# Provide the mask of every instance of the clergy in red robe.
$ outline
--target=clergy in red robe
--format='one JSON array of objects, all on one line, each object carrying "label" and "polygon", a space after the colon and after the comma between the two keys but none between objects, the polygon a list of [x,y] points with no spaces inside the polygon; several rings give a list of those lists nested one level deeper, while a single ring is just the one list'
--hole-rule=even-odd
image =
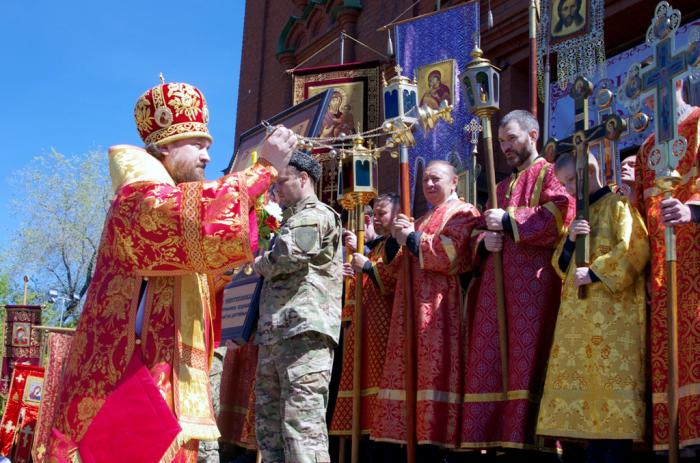
[{"label": "clergy in red robe", "polygon": [[[355,339],[355,326],[353,322],[355,306],[355,286],[359,277],[363,284],[362,303],[361,417],[360,422],[361,434],[370,435],[375,406],[376,398],[384,365],[389,327],[398,269],[395,258],[399,250],[398,242],[391,236],[391,225],[399,211],[399,196],[386,193],[376,198],[373,207],[373,224],[377,237],[366,244],[369,249],[368,256],[358,253],[354,253],[352,263],[344,264],[344,275],[354,277],[350,283],[343,312],[343,321],[350,323],[345,333],[340,384],[330,430],[330,435],[350,436],[352,429],[353,379],[354,372],[353,367]],[[352,234],[350,247],[355,250],[356,242]]]},{"label": "clergy in red robe", "polygon": [[678,321],[678,392],[679,442],[681,448],[700,445],[700,219],[700,176],[698,172],[700,144],[700,108],[691,106],[684,102],[681,96],[682,86],[678,86],[676,98],[679,120],[678,133],[688,141],[687,149],[680,159],[676,168],[680,181],[673,193],[673,198],[664,201],[663,194],[655,183],[655,172],[649,166],[650,154],[655,144],[655,136],[650,136],[641,147],[636,161],[637,203],[640,211],[646,220],[651,248],[651,292],[650,336],[653,430],[653,445],[656,450],[668,450],[669,426],[667,403],[668,366],[667,281],[665,258],[666,249],[664,236],[667,225],[674,227],[676,236],[677,293]]},{"label": "clergy in red robe", "polygon": [[445,161],[432,161],[425,169],[422,185],[423,193],[433,209],[414,223],[407,217],[399,214],[392,228],[392,235],[405,247],[398,259],[410,258],[411,278],[409,288],[405,285],[403,264],[397,278],[397,287],[393,306],[385,361],[374,413],[371,436],[375,440],[402,443],[406,442],[405,389],[405,360],[404,291],[410,291],[415,319],[415,335],[417,387],[416,428],[417,443],[453,448],[459,444],[459,428],[462,350],[461,337],[461,310],[463,298],[460,276],[471,268],[471,236],[479,217],[479,212],[475,207],[458,199],[456,194],[457,178],[453,166]]},{"label": "clergy in red robe", "polygon": [[[466,332],[461,438],[461,448],[485,448],[489,447],[532,448],[535,443],[535,426],[544,375],[560,300],[561,282],[551,264],[552,253],[564,227],[570,222],[575,210],[574,201],[554,175],[553,166],[539,156],[536,147],[539,131],[537,120],[527,111],[517,110],[506,115],[501,121],[498,133],[500,146],[508,164],[516,170],[497,185],[498,209],[487,209],[480,226],[488,230],[480,235],[477,242],[478,254],[482,257],[479,278],[471,288],[477,292],[469,296],[476,304],[469,308]],[[508,348],[509,383],[504,390],[501,369],[493,259],[489,252],[502,250],[503,260]]]},{"label": "clergy in red robe", "polygon": [[91,282],[78,326],[65,364],[48,453],[50,462],[87,461],[194,462],[198,440],[216,440],[219,436],[212,407],[208,370],[213,348],[212,293],[213,276],[252,260],[257,243],[257,227],[252,207],[257,197],[266,191],[279,169],[286,166],[297,140],[288,129],[278,128],[261,147],[261,161],[243,172],[227,175],[216,181],[204,181],[204,169],[209,159],[208,107],[200,91],[186,83],[162,83],[143,94],[135,104],[136,125],[148,151],[123,144],[110,149],[110,168],[115,194],[107,216]]}]

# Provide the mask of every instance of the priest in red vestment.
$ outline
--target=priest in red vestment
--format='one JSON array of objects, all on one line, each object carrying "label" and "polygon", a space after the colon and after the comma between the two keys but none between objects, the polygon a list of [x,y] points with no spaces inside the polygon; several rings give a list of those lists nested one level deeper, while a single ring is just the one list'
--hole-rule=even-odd
[{"label": "priest in red vestment", "polygon": [[[498,209],[487,209],[479,226],[487,229],[476,241],[478,254],[481,258],[480,277],[471,288],[477,293],[470,294],[470,301],[476,301],[468,310],[465,347],[464,384],[461,431],[461,447],[467,449],[495,447],[514,448],[531,448],[535,446],[535,428],[541,391],[560,299],[561,282],[550,262],[558,239],[575,213],[575,203],[555,176],[552,165],[538,155],[536,144],[539,134],[539,123],[528,111],[516,110],[502,118],[498,132],[500,146],[513,173],[497,185]],[[489,252],[502,250],[507,324],[509,380],[505,397],[502,381],[493,262]]]},{"label": "priest in red vestment", "polygon": [[[368,255],[354,253],[352,263],[344,263],[344,275],[354,277],[349,286],[343,313],[343,320],[351,322],[345,334],[342,362],[342,371],[338,393],[329,434],[350,437],[352,432],[353,377],[354,373],[353,366],[356,326],[353,322],[355,306],[355,287],[359,277],[363,288],[362,299],[362,327],[361,416],[360,423],[362,435],[370,435],[376,400],[386,355],[386,345],[398,270],[396,256],[399,251],[399,245],[395,238],[391,237],[391,225],[399,211],[399,197],[394,194],[384,194],[374,200],[373,211],[373,223],[377,237],[366,244],[369,249]],[[350,235],[351,248],[356,249],[356,239],[351,232],[345,232]]]},{"label": "priest in red vestment", "polygon": [[432,161],[425,169],[422,186],[424,194],[433,209],[414,223],[402,214],[397,217],[392,228],[392,235],[405,247],[397,259],[410,258],[412,280],[408,289],[404,286],[403,265],[397,277],[397,287],[393,306],[384,366],[372,424],[371,439],[399,443],[406,442],[404,328],[404,291],[410,291],[415,315],[417,394],[416,419],[417,444],[430,444],[446,448],[455,448],[459,442],[459,421],[461,397],[461,365],[462,361],[461,324],[461,312],[463,297],[459,276],[471,269],[471,236],[479,217],[479,212],[475,207],[458,199],[456,193],[457,177],[453,166],[445,161]]},{"label": "priest in red vestment", "polygon": [[196,87],[182,83],[162,83],[140,96],[135,107],[136,126],[147,150],[123,144],[110,148],[110,169],[115,195],[106,219],[93,276],[65,366],[48,453],[51,462],[79,462],[137,461],[142,462],[196,461],[197,440],[216,440],[219,436],[212,407],[208,370],[213,349],[212,298],[211,286],[216,275],[252,260],[257,243],[257,227],[253,206],[257,197],[267,190],[279,170],[286,166],[297,140],[292,132],[280,127],[261,145],[260,162],[242,172],[228,175],[216,181],[203,180],[211,138],[207,128],[208,110],[204,97]]},{"label": "priest in red vestment", "polygon": [[636,170],[638,208],[646,220],[651,248],[651,312],[650,317],[652,402],[653,412],[653,445],[656,450],[668,450],[669,427],[667,403],[668,361],[667,289],[668,284],[665,266],[665,229],[667,225],[674,227],[676,235],[677,276],[676,281],[678,296],[678,390],[679,441],[681,448],[700,445],[700,220],[700,176],[698,172],[700,144],[700,108],[691,106],[684,102],[682,96],[682,85],[678,85],[676,91],[676,106],[679,123],[678,134],[685,138],[688,145],[676,168],[680,180],[671,199],[663,200],[663,194],[655,185],[655,172],[649,166],[650,155],[655,143],[654,134],[645,141],[637,155]]}]

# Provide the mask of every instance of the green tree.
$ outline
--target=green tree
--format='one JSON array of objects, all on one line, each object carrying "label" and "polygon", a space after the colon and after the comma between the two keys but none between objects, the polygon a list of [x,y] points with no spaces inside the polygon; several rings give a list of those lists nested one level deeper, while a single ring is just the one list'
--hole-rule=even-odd
[{"label": "green tree", "polygon": [[[13,174],[12,181],[15,185],[15,195],[12,206],[20,223],[18,230],[6,253],[12,275],[30,275],[30,286],[35,294],[44,295],[51,288],[68,296],[63,314],[63,322],[74,323],[79,314],[80,302],[70,298],[74,294],[83,299],[91,280],[102,227],[112,193],[107,170],[107,156],[102,152],[95,150],[82,155],[66,156],[53,150],[48,155],[37,157],[26,167]],[[58,322],[58,313],[54,307],[47,307],[47,314],[56,313],[54,322]]]}]

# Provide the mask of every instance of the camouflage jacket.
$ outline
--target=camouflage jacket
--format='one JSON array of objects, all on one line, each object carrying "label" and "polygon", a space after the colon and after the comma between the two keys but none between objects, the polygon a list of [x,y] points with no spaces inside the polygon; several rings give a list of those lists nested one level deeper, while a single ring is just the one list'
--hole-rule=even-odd
[{"label": "camouflage jacket", "polygon": [[269,345],[305,332],[314,331],[327,335],[337,344],[339,338],[342,290],[342,264],[341,223],[339,215],[331,208],[317,199],[316,195],[311,195],[286,211],[284,221],[270,251],[265,252],[255,263],[255,269],[264,279],[260,303],[260,314],[255,343]]}]

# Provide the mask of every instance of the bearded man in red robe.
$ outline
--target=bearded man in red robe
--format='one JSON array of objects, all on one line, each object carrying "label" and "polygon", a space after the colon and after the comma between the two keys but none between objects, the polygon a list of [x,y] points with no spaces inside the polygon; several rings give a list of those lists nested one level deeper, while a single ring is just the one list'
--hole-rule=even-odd
[{"label": "bearded man in red robe", "polygon": [[212,139],[207,129],[208,109],[201,91],[186,83],[162,83],[143,94],[135,105],[136,126],[147,150],[122,144],[109,149],[110,172],[115,193],[106,221],[87,297],[62,375],[51,439],[47,451],[50,462],[90,461],[195,462],[198,440],[216,440],[219,436],[212,407],[208,373],[214,341],[212,318],[214,276],[251,261],[257,246],[257,227],[253,205],[288,162],[297,140],[292,132],[280,127],[261,145],[260,161],[243,172],[230,174],[214,181],[204,181],[204,170],[209,161],[208,149]]},{"label": "bearded man in red robe", "polygon": [[[464,391],[462,412],[461,447],[468,449],[499,447],[527,449],[535,446],[535,427],[545,368],[552,340],[562,284],[550,262],[559,237],[574,215],[575,203],[555,176],[552,165],[538,155],[536,144],[539,134],[539,123],[528,111],[516,110],[501,118],[498,134],[500,146],[513,173],[497,185],[498,209],[488,205],[480,227],[487,230],[478,237],[477,250],[482,259],[479,280],[475,282],[470,300],[475,301],[474,306],[468,308],[466,359],[464,366]],[[503,260],[508,349],[509,385],[502,384],[494,268],[491,252],[502,251]]]}]

